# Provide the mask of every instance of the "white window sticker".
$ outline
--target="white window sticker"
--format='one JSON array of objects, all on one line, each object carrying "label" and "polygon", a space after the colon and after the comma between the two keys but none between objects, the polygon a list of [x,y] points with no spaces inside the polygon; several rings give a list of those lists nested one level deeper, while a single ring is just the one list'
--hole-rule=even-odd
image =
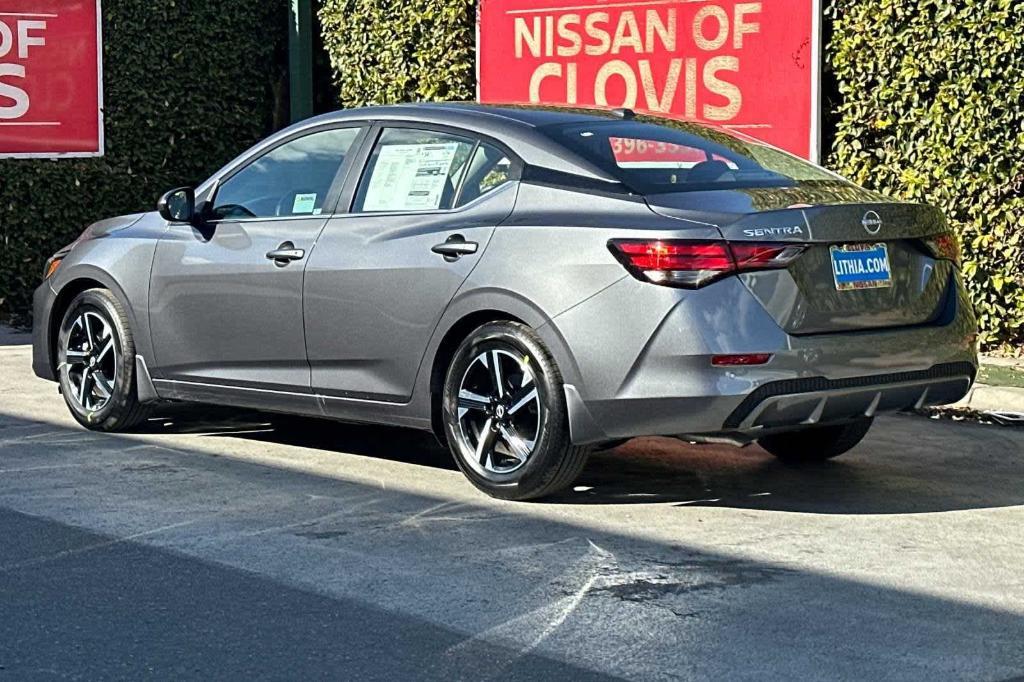
[{"label": "white window sticker", "polygon": [[440,208],[443,193],[448,183],[448,175],[459,146],[458,142],[447,143],[388,145],[380,149],[367,189],[363,205],[363,211],[414,210],[429,210]]},{"label": "white window sticker", "polygon": [[318,194],[314,193],[296,194],[294,199],[291,213],[296,215],[303,214],[313,214]]}]

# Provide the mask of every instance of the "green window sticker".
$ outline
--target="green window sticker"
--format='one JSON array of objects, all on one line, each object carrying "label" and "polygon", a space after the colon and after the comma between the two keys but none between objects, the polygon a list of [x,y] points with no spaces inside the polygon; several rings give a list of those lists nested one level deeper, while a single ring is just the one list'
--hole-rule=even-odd
[{"label": "green window sticker", "polygon": [[292,214],[313,214],[318,194],[314,193],[296,194],[293,203]]}]

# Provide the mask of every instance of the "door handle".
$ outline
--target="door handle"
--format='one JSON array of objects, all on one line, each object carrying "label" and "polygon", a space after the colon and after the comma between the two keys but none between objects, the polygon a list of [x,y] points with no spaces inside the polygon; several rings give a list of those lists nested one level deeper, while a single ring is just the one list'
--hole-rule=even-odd
[{"label": "door handle", "polygon": [[451,235],[444,243],[436,245],[431,248],[432,252],[443,256],[445,260],[451,262],[456,260],[465,255],[476,253],[478,249],[478,242],[468,242],[460,235]]},{"label": "door handle", "polygon": [[305,250],[296,248],[292,242],[286,241],[275,250],[270,251],[266,253],[266,258],[273,261],[279,267],[283,267],[292,261],[301,260],[305,254]]}]

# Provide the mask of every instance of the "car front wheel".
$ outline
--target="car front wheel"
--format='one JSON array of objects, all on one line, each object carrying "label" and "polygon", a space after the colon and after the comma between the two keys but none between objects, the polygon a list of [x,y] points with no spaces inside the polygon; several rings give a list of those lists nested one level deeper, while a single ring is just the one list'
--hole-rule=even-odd
[{"label": "car front wheel", "polygon": [[442,409],[446,438],[459,467],[474,485],[491,496],[503,499],[524,500],[550,495],[570,485],[577,477],[585,465],[590,448],[573,445],[570,440],[567,413],[561,375],[550,354],[530,328],[516,322],[493,322],[478,328],[456,350],[445,377]]},{"label": "car front wheel", "polygon": [[64,314],[57,341],[58,375],[62,394],[74,418],[86,428],[101,431],[121,431],[133,427],[145,418],[148,410],[138,402],[134,373],[135,351],[127,316],[118,300],[106,289],[89,289],[77,295],[71,302]]}]

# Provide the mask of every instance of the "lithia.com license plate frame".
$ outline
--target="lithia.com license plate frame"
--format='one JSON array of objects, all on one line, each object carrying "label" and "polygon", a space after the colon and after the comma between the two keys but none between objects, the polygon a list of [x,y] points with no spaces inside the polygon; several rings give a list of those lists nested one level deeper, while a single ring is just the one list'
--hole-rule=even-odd
[{"label": "lithia.com license plate frame", "polygon": [[834,244],[829,248],[835,286],[838,291],[845,291],[884,288],[892,287],[892,275],[887,244],[882,243]]}]

